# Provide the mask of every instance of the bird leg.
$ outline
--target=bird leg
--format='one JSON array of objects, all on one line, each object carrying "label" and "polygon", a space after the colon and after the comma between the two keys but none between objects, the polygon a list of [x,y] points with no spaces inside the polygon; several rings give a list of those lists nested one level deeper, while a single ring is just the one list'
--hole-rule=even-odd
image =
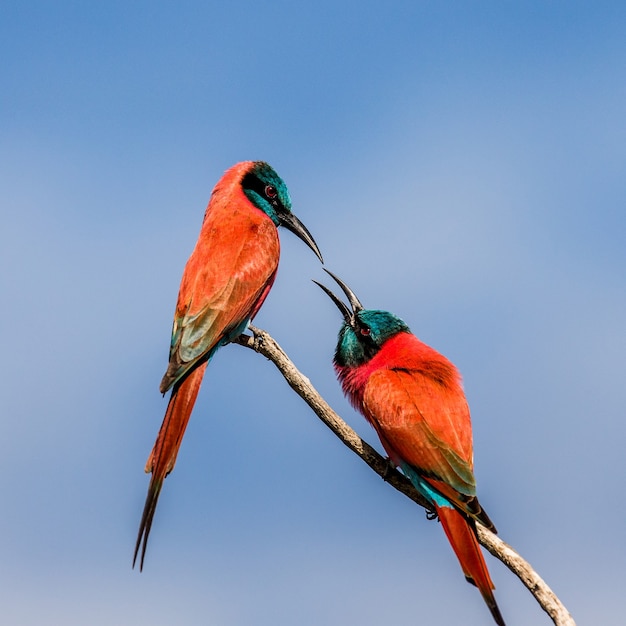
[{"label": "bird leg", "polygon": [[385,465],[384,472],[381,476],[385,482],[389,482],[389,480],[393,473],[396,469],[396,464],[392,461],[390,457],[386,456],[385,459]]}]

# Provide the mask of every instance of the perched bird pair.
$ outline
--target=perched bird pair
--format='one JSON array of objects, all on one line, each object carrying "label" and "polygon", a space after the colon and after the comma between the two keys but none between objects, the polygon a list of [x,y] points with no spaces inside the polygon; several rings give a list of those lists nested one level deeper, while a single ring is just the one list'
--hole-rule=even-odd
[{"label": "perched bird pair", "polygon": [[[335,371],[347,397],[373,426],[392,462],[399,467],[435,510],[468,581],[477,586],[498,625],[505,626],[493,594],[494,587],[476,537],[476,520],[495,532],[495,528],[476,498],[470,415],[458,371],[451,362],[415,337],[401,319],[385,311],[364,309],[357,297],[342,280],[329,272],[348,298],[350,308],[324,285],[317,283],[337,305],[344,318],[334,358]],[[217,349],[243,333],[262,305],[276,277],[280,253],[277,227],[284,226],[305,242],[324,263],[314,238],[291,210],[291,201],[285,183],[266,162],[242,162],[229,169],[217,184],[210,199],[196,246],[188,261],[183,274],[173,324],[169,364],[160,386],[162,394],[172,389],[164,420],[145,469],[152,474],[134,552],[133,566],[139,554],[142,569],[149,535],[162,484],[174,464],[207,364]]]}]

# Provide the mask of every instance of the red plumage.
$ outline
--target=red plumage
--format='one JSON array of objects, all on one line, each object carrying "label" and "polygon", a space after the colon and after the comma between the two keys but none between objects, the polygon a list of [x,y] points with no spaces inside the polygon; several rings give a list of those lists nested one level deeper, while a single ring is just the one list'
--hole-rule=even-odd
[{"label": "red plumage", "polygon": [[[358,365],[334,364],[342,387],[354,407],[361,412],[374,428],[391,460],[402,468],[415,485],[432,503],[467,579],[478,587],[497,624],[503,626],[504,622],[493,594],[494,587],[476,537],[475,521],[479,521],[495,532],[495,528],[477,500],[473,470],[473,452],[470,414],[458,370],[451,362],[407,330],[397,333],[386,339],[371,358]],[[346,331],[369,336],[374,333],[364,322],[367,312],[357,313],[351,323],[357,328]]]},{"label": "red plumage", "polygon": [[206,210],[197,243],[185,267],[181,282],[174,318],[168,368],[159,387],[162,393],[172,390],[165,417],[145,469],[152,474],[135,549],[134,564],[141,546],[141,568],[156,506],[164,479],[173,469],[186,427],[192,411],[208,361],[217,349],[242,332],[261,307],[275,279],[279,261],[280,247],[277,226],[282,225],[291,230],[311,247],[321,260],[321,256],[313,239],[306,229],[291,212],[289,196],[285,184],[266,163],[246,161],[236,164],[225,173],[214,189]]}]

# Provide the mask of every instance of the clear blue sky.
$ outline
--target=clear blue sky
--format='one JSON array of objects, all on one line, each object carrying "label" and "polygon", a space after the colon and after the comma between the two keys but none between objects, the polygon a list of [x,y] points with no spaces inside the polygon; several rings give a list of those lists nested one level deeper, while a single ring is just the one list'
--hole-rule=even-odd
[{"label": "clear blue sky", "polygon": [[[166,366],[171,320],[183,266],[195,242],[210,190],[225,169],[241,159],[267,159],[288,183],[296,212],[315,236],[331,269],[344,277],[368,307],[390,309],[405,319],[418,336],[451,358],[462,371],[473,416],[478,494],[504,539],[525,555],[582,624],[622,625],[624,612],[624,442],[626,438],[626,7],[623,3],[537,2],[514,3],[310,2],[3,2],[0,12],[0,113],[2,416],[0,420],[0,622],[17,625],[206,624],[225,626],[273,625],[486,624],[490,619],[477,591],[466,583],[439,527],[347,451],[290,391],[269,362],[237,345],[221,350],[210,366],[174,472],[164,486],[143,574],[131,570],[132,551],[148,481],[142,470],[166,407],[157,387]],[[340,320],[337,310],[309,279],[324,277],[314,255],[290,233],[282,232],[283,252],[277,283],[256,321],[276,338],[336,409],[372,444],[377,437],[342,397],[330,365]],[[500,605],[509,626],[551,623],[511,573],[488,555]]]}]

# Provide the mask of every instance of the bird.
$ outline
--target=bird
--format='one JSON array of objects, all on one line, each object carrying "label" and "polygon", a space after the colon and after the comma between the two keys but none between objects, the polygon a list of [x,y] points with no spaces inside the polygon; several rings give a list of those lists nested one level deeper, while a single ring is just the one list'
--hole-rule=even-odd
[{"label": "bird", "polygon": [[314,281],[332,300],[342,313],[344,320],[340,330],[333,361],[335,371],[344,393],[354,408],[362,414],[375,430],[392,464],[400,468],[417,490],[433,508],[456,555],[467,580],[478,588],[496,623],[501,626],[505,624],[493,592],[495,588],[477,540],[476,521],[495,533],[496,529],[477,499],[473,463],[473,448],[470,415],[459,371],[448,359],[418,339],[403,320],[388,311],[365,309],[354,293],[340,278],[324,268],[341,288],[350,303],[350,308],[321,282]]},{"label": "bird", "polygon": [[171,393],[161,428],[144,469],[151,476],[134,551],[133,568],[141,551],[140,571],[142,571],[150,532],[157,504],[165,477],[172,471],[208,363],[217,350],[244,332],[264,302],[275,280],[280,257],[280,245],[277,228],[282,226],[294,233],[324,262],[316,242],[302,222],[293,214],[290,196],[286,184],[270,165],[262,161],[243,161],[229,168],[214,187],[205,212],[198,240],[186,264],[181,282],[174,316],[167,369],[160,384],[161,394]]}]

